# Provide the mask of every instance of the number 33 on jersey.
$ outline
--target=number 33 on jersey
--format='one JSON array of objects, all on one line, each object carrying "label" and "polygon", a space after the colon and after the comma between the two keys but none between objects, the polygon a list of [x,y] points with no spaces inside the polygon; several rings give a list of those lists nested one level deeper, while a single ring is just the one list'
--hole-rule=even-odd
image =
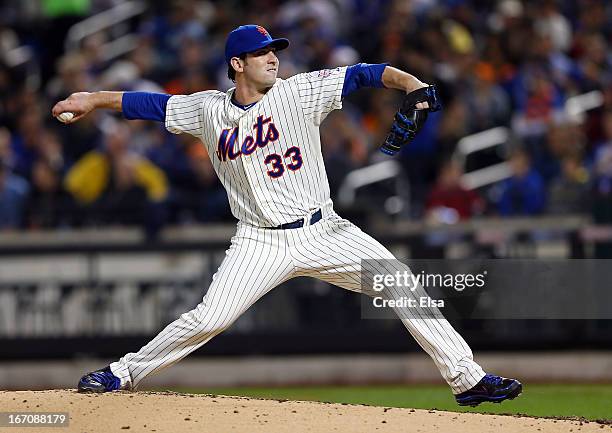
[{"label": "number 33 on jersey", "polygon": [[[264,119],[264,115],[260,115],[253,126],[254,134],[245,136],[243,142],[237,146],[237,138],[239,134],[239,126],[232,129],[224,129],[219,137],[216,154],[220,161],[234,160],[240,156],[247,156],[252,154],[259,148],[264,148],[270,143],[279,140],[279,133],[275,125],[272,121],[271,117]],[[299,147],[293,145],[281,156],[275,153],[269,154],[264,158],[264,163],[267,165],[271,164],[271,169],[266,172],[271,178],[277,178],[283,175],[286,167],[293,171],[297,170],[301,167],[303,162]],[[283,164],[283,157],[292,159],[288,164]],[[264,126],[268,127],[264,133]]]},{"label": "number 33 on jersey", "polygon": [[331,204],[329,187],[321,150],[319,126],[329,112],[342,107],[341,99],[346,67],[295,75],[287,80],[279,79],[260,101],[247,110],[232,104],[233,88],[224,93],[217,91],[206,91],[188,95],[175,95],[169,99],[166,111],[166,128],[173,133],[186,132],[200,138],[208,150],[213,165],[226,190],[234,216],[243,222],[261,227],[271,227],[298,219],[313,210]]}]

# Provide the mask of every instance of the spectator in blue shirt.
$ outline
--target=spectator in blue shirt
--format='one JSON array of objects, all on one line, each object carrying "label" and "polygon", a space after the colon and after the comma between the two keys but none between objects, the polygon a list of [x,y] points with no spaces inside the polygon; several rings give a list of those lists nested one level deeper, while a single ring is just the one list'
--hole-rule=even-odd
[{"label": "spectator in blue shirt", "polygon": [[24,207],[29,191],[29,187],[26,180],[10,172],[10,171],[0,159],[0,229],[16,229],[21,226]]},{"label": "spectator in blue shirt", "polygon": [[523,150],[517,150],[513,152],[509,162],[512,170],[512,176],[503,182],[501,195],[498,204],[498,209],[501,215],[506,216],[535,215],[541,213],[545,206],[546,199],[545,194],[545,185],[542,177],[531,165],[530,159],[527,153]]}]

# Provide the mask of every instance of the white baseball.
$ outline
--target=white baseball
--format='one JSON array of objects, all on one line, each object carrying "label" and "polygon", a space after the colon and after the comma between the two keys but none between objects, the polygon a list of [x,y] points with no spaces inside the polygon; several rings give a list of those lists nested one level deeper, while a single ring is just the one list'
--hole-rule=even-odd
[{"label": "white baseball", "polygon": [[61,112],[57,117],[58,120],[64,123],[71,121],[74,117],[74,113],[70,112]]}]

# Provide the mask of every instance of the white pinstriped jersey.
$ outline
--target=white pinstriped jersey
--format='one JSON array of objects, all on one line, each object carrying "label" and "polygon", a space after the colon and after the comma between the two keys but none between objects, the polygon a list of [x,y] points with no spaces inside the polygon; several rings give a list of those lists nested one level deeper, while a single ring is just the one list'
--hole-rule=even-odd
[{"label": "white pinstriped jersey", "polygon": [[[186,96],[173,96],[167,101],[166,126],[172,132],[188,132],[200,138],[208,148],[213,164],[227,191],[234,215],[240,220],[229,249],[201,302],[168,325],[152,340],[135,353],[129,353],[110,365],[111,370],[120,380],[122,389],[136,388],[147,377],[179,361],[226,329],[260,298],[284,281],[299,276],[314,277],[352,291],[375,295],[362,281],[362,260],[383,260],[374,272],[387,275],[410,269],[396,261],[392,253],[370,236],[332,211],[328,183],[321,152],[319,125],[331,110],[340,108],[346,67],[297,75],[287,80],[278,80],[262,99],[246,112],[231,103],[232,89],[227,93],[208,91]],[[468,345],[435,308],[422,308],[402,312],[401,307],[394,307],[404,325],[429,355],[456,394],[470,389],[484,377],[484,371],[474,360]],[[322,207],[323,218],[314,224],[295,229],[271,230],[264,229],[303,218]],[[418,298],[426,293],[420,285],[415,292],[403,285],[388,291],[393,299]]]},{"label": "white pinstriped jersey", "polygon": [[172,133],[186,132],[200,138],[207,148],[215,170],[227,192],[232,212],[238,220],[259,227],[271,227],[300,219],[324,205],[331,205],[329,186],[321,150],[319,127],[329,112],[342,107],[341,97],[347,67],[297,74],[287,80],[279,79],[260,101],[246,111],[230,102],[234,89],[227,92],[205,91],[189,95],[175,95],[168,100],[165,126]]}]

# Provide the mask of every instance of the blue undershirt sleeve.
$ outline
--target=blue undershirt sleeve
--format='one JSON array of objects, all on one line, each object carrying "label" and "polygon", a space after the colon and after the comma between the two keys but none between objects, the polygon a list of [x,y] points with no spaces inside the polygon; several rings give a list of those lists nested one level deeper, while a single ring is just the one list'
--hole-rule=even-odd
[{"label": "blue undershirt sleeve", "polygon": [[124,118],[131,120],[135,119],[146,120],[165,121],[166,107],[171,95],[143,92],[124,92],[122,98],[122,110]]},{"label": "blue undershirt sleeve", "polygon": [[347,68],[342,93],[342,99],[354,91],[362,87],[374,87],[379,88],[384,87],[382,80],[382,75],[388,63],[380,64],[376,64],[358,63]]}]

